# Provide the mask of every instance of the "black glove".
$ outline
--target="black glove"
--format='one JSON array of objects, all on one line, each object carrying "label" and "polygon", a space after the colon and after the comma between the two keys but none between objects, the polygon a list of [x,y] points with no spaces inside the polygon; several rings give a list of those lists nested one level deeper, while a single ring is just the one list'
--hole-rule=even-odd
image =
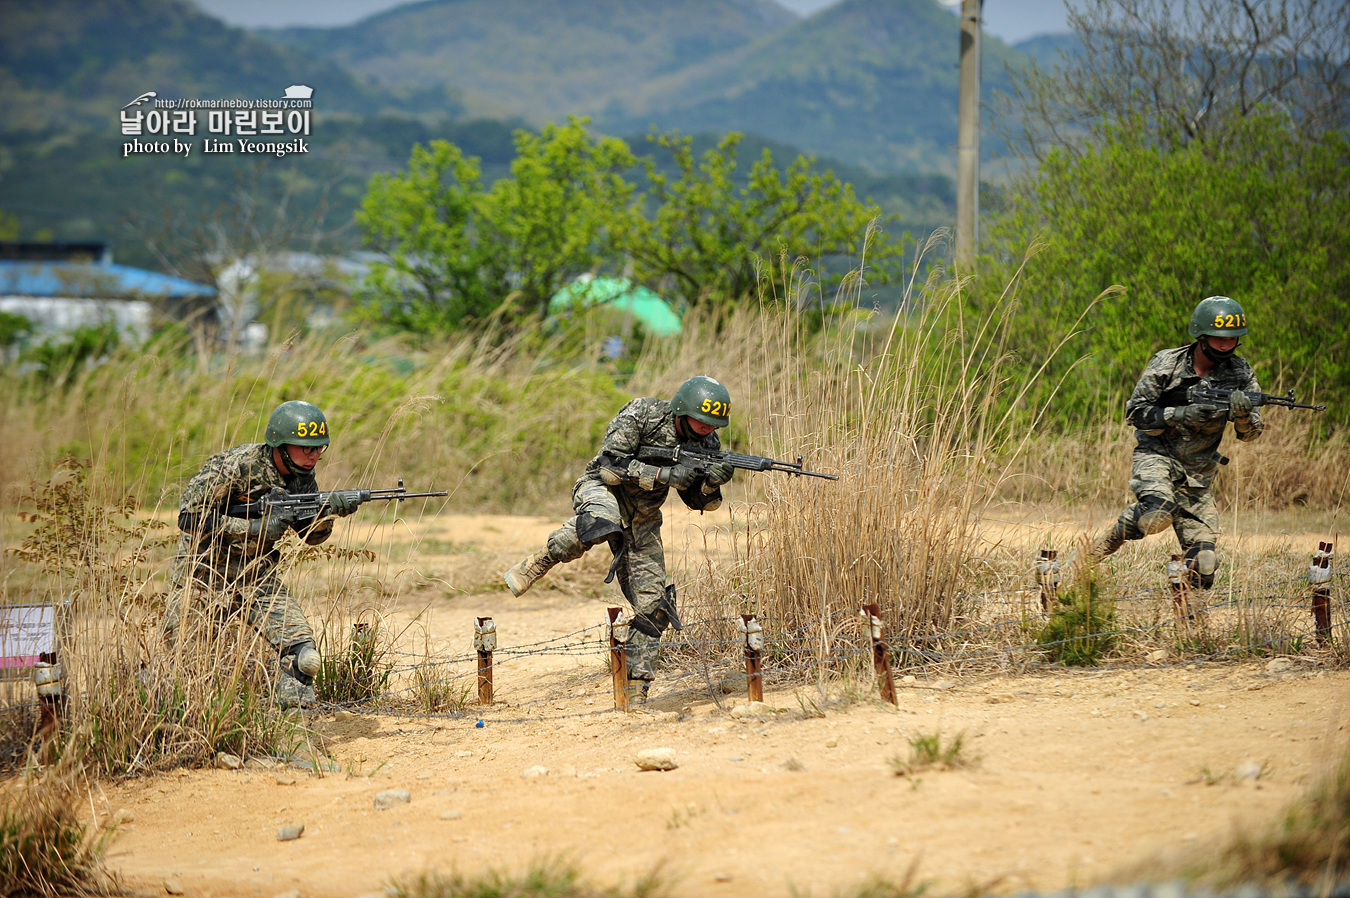
[{"label": "black glove", "polygon": [[724,462],[718,462],[711,465],[708,470],[706,477],[706,482],[709,487],[716,488],[731,481],[733,477],[735,469],[730,463]]},{"label": "black glove", "polygon": [[1230,404],[1228,412],[1229,420],[1235,421],[1249,419],[1254,404],[1244,391],[1234,390],[1230,395]]},{"label": "black glove", "polygon": [[686,489],[693,485],[698,476],[697,470],[680,463],[670,467],[662,468],[657,482],[665,483],[678,490]]},{"label": "black glove", "polygon": [[345,517],[355,512],[361,504],[360,490],[340,490],[331,492],[328,496],[326,502],[327,509],[339,517]]},{"label": "black glove", "polygon": [[270,542],[274,542],[282,538],[295,524],[297,519],[295,510],[290,508],[273,508],[263,517],[250,520],[248,534],[251,539],[260,539]]},{"label": "black glove", "polygon": [[1194,426],[1206,424],[1218,420],[1227,420],[1228,410],[1214,406],[1195,404],[1176,407],[1168,407],[1164,412],[1164,420],[1171,425],[1180,424],[1188,426]]}]

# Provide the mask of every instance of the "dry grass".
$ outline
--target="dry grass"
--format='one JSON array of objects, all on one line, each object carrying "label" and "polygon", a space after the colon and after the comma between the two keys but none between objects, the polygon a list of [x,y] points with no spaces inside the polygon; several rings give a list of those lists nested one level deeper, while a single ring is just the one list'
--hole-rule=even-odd
[{"label": "dry grass", "polygon": [[0,786],[0,893],[9,896],[63,896],[104,894],[112,891],[113,882],[102,868],[102,857],[114,830],[84,824],[80,819],[80,808],[86,793],[82,766],[72,745],[65,745],[66,752],[49,765],[33,764]]}]

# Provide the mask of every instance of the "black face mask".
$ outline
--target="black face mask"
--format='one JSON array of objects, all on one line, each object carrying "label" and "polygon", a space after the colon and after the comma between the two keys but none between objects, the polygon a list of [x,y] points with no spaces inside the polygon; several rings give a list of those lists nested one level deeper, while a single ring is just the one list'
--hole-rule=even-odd
[{"label": "black face mask", "polygon": [[1203,354],[1212,362],[1217,364],[1234,356],[1240,341],[1231,349],[1226,351],[1219,351],[1212,348],[1207,339],[1201,337],[1200,343]]}]

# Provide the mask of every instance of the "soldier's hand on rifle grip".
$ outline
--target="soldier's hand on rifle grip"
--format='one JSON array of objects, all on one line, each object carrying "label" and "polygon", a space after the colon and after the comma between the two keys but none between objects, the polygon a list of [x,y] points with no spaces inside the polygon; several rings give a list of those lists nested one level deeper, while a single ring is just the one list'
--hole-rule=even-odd
[{"label": "soldier's hand on rifle grip", "polygon": [[735,469],[729,462],[718,462],[710,465],[707,473],[705,491],[711,493],[721,486],[731,481],[734,475]]},{"label": "soldier's hand on rifle grip", "polygon": [[330,493],[326,503],[329,510],[334,514],[340,517],[345,517],[355,512],[361,503],[359,492],[355,490],[341,490]]},{"label": "soldier's hand on rifle grip", "polygon": [[1253,409],[1253,403],[1244,391],[1234,390],[1230,395],[1230,400],[1228,418],[1233,421],[1248,419]]},{"label": "soldier's hand on rifle grip", "polygon": [[670,467],[662,468],[657,482],[665,483],[678,490],[688,489],[697,480],[698,470],[680,463]]},{"label": "soldier's hand on rifle grip", "polygon": [[[296,521],[295,511],[290,508],[272,506],[268,508],[262,517],[250,519],[248,534],[251,539],[261,539],[268,542],[274,542],[282,538],[288,530],[292,528]],[[285,492],[279,489],[274,489],[270,495],[275,498],[285,496]]]},{"label": "soldier's hand on rifle grip", "polygon": [[1188,426],[1194,426],[1208,423],[1215,420],[1216,416],[1226,415],[1226,411],[1210,406],[1194,404],[1175,407],[1168,407],[1164,412],[1164,420],[1169,424],[1175,425],[1180,424]]}]

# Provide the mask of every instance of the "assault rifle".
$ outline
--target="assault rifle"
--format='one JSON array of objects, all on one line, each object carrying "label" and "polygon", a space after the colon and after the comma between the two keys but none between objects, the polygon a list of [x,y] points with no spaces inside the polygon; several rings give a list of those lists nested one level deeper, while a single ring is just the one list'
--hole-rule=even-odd
[{"label": "assault rifle", "polygon": [[[1228,408],[1230,401],[1230,397],[1234,390],[1221,388],[1208,387],[1198,384],[1189,388],[1186,396],[1190,404]],[[1320,411],[1325,411],[1328,406],[1298,403],[1295,399],[1294,392],[1291,388],[1285,396],[1276,395],[1259,392],[1245,392],[1253,407],[1269,405],[1291,408],[1299,408]]]},{"label": "assault rifle", "polygon": [[839,476],[805,470],[800,455],[795,462],[785,462],[763,457],[720,450],[712,450],[693,446],[675,447],[661,447],[643,446],[638,449],[636,457],[641,462],[666,466],[681,464],[695,469],[701,474],[706,474],[712,465],[720,463],[728,464],[735,468],[752,471],[777,471],[796,476],[808,476],[837,481]]},{"label": "assault rifle", "polygon": [[264,518],[274,511],[289,510],[298,521],[317,517],[330,507],[332,497],[340,495],[347,501],[359,505],[369,501],[385,501],[394,500],[401,502],[407,499],[429,497],[444,497],[449,495],[449,491],[437,491],[408,493],[401,477],[396,488],[323,491],[305,494],[268,493],[255,500],[247,500],[227,506],[226,514],[231,517],[250,519]]}]

